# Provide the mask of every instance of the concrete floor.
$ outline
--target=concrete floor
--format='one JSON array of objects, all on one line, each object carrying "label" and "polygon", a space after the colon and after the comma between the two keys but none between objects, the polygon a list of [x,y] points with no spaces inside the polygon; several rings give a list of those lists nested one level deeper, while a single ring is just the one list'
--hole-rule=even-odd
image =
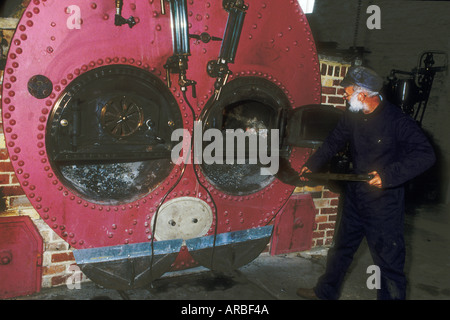
[{"label": "concrete floor", "polygon": [[[184,301],[201,300],[298,300],[295,290],[299,287],[312,287],[323,272],[326,259],[326,249],[317,249],[307,252],[275,256],[265,253],[248,265],[225,274],[218,274],[202,268],[198,268],[177,273],[169,273],[154,282],[150,288],[128,291],[124,293],[100,288],[92,282],[81,283],[81,289],[68,290],[65,286],[49,289],[44,289],[39,293],[30,296],[16,298],[15,300],[119,300],[180,300]],[[445,205],[421,205],[407,210],[406,227],[407,258],[405,271],[409,281],[407,299],[416,300],[450,300],[450,207]],[[342,292],[341,300],[376,300],[376,292],[367,288],[366,281],[369,276],[366,272],[368,266],[373,265],[367,245],[363,242],[348,273]]]}]

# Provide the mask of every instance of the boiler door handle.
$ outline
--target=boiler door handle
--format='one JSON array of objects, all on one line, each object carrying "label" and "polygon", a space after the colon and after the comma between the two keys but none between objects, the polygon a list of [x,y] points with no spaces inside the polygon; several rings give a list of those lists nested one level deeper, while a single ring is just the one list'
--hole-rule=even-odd
[{"label": "boiler door handle", "polygon": [[4,252],[0,252],[0,265],[8,265],[12,260],[12,253],[9,251],[2,251]]}]

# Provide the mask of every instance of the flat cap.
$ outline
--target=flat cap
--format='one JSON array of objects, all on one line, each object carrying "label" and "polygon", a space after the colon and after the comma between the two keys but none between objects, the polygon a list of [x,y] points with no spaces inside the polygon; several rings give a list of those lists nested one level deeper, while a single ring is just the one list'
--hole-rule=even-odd
[{"label": "flat cap", "polygon": [[361,66],[357,66],[355,67],[350,67],[345,77],[341,82],[340,86],[346,87],[356,85],[363,88],[367,89],[371,91],[378,92],[382,89],[383,85],[383,80],[376,72],[369,68]]}]

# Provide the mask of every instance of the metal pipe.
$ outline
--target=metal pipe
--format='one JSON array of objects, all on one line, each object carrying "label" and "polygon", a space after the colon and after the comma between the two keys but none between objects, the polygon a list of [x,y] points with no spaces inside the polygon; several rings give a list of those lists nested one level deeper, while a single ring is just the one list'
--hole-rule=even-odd
[{"label": "metal pipe", "polygon": [[220,52],[219,59],[224,60],[229,63],[229,62],[234,63],[236,55],[240,37],[242,30],[246,13],[246,11],[248,8],[242,1],[236,0],[238,1],[229,1],[224,4],[225,10],[229,11],[229,14]]},{"label": "metal pipe", "polygon": [[187,0],[170,0],[171,12],[171,23],[172,33],[173,49],[174,55],[190,55],[189,34],[188,25],[187,4]]}]

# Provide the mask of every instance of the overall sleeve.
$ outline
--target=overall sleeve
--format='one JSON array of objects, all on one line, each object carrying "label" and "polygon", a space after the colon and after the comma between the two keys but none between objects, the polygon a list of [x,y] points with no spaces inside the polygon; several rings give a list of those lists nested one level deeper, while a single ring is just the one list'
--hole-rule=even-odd
[{"label": "overall sleeve", "polygon": [[316,172],[329,161],[337,153],[343,149],[350,138],[350,120],[348,114],[344,114],[339,121],[336,127],[331,132],[325,140],[324,142],[314,154],[312,154],[305,164],[312,172]]},{"label": "overall sleeve", "polygon": [[386,165],[380,173],[379,172],[384,187],[396,187],[419,175],[431,167],[435,163],[436,157],[432,146],[422,130],[412,118],[404,118],[399,121],[397,129],[397,136],[399,149],[395,160],[391,163]]}]

